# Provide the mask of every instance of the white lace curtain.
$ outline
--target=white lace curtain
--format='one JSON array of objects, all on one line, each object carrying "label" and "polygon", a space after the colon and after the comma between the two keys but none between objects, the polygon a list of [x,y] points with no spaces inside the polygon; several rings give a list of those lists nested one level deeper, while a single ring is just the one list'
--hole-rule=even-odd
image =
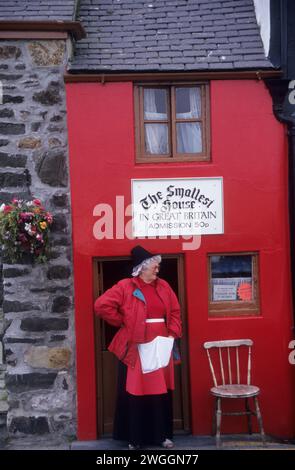
[{"label": "white lace curtain", "polygon": [[[200,124],[197,122],[194,123],[191,122],[187,123],[177,123],[177,153],[199,153],[202,149],[202,141]],[[196,88],[186,88],[189,93],[189,99],[190,111],[183,113],[176,113],[176,117],[179,119],[188,119],[197,118],[201,116],[201,98],[200,89],[195,87]]]},{"label": "white lace curtain", "polygon": [[[145,134],[146,152],[153,154],[168,154],[168,128],[167,124],[161,124],[153,123],[151,124],[145,124]],[[156,93],[157,89],[144,89],[144,118],[147,120],[158,120],[167,119],[167,114],[157,112],[156,97]]]}]

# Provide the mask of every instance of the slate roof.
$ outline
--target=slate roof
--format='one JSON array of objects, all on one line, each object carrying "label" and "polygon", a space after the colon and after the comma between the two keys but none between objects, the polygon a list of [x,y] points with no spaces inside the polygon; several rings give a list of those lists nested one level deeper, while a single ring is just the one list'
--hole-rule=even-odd
[{"label": "slate roof", "polygon": [[0,20],[29,20],[48,20],[52,21],[54,20],[69,21],[73,20],[75,0],[0,0]]},{"label": "slate roof", "polygon": [[86,30],[88,36],[76,44],[76,52],[72,63],[69,67],[69,72],[86,71],[108,72],[141,71],[175,71],[253,69],[272,68],[270,61],[265,58],[263,47],[256,20],[253,0],[152,0],[148,1],[126,0],[80,0],[79,18]]}]

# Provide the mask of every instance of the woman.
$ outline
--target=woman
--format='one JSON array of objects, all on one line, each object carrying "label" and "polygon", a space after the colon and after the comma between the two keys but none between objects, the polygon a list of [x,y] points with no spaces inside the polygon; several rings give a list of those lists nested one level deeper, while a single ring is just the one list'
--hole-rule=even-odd
[{"label": "woman", "polygon": [[135,449],[142,445],[161,445],[166,448],[173,448],[173,426],[172,393],[174,386],[174,375],[173,360],[171,356],[167,366],[147,373],[142,372],[141,362],[138,350],[138,345],[148,343],[158,336],[178,338],[181,336],[181,328],[180,307],[176,295],[165,280],[158,278],[159,266],[161,259],[161,255],[154,255],[138,245],[131,251],[133,263],[132,278],[123,279],[97,299],[95,303],[95,313],[112,325],[120,328],[114,337],[108,349],[116,355],[120,361],[118,377],[118,392],[114,423],[113,438],[129,441],[129,449]]}]

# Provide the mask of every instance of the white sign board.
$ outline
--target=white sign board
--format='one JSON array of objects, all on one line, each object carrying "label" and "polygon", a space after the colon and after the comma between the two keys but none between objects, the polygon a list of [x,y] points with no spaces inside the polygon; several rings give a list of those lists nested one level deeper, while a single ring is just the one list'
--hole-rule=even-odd
[{"label": "white sign board", "polygon": [[131,180],[133,233],[133,237],[178,236],[183,236],[209,234],[224,234],[223,197],[222,177],[206,178],[142,179]]}]

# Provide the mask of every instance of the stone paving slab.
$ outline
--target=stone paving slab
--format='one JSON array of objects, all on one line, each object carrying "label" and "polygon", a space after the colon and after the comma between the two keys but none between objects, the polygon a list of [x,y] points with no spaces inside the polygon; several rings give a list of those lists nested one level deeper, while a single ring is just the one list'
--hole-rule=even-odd
[{"label": "stone paving slab", "polygon": [[[295,450],[295,443],[280,440],[269,437],[268,436],[265,445],[262,443],[260,435],[253,435],[251,436],[245,435],[228,436],[222,436],[222,449],[227,450],[252,450],[275,450]],[[216,450],[215,438],[211,436],[199,436],[185,435],[183,436],[175,436],[174,441],[175,445],[174,450]],[[119,441],[115,441],[111,439],[102,439],[94,441],[74,441],[71,445],[71,450],[126,450],[127,446],[126,443]],[[151,447],[144,447],[143,450],[158,450],[163,448],[161,447]]]},{"label": "stone paving slab", "polygon": [[0,449],[3,450],[70,450],[71,443],[64,439],[51,439],[47,436],[46,438],[41,436],[31,436],[29,437],[6,438],[2,443],[2,445],[0,440]]},{"label": "stone paving slab", "polygon": [[[28,437],[8,438],[0,440],[0,450],[80,450],[99,451],[106,450],[123,451],[127,450],[127,446],[126,442],[116,441],[110,438],[105,438],[92,441],[70,441],[62,438],[54,439],[49,439],[48,436],[39,436],[37,437],[32,436]],[[222,450],[295,450],[295,441],[286,441],[268,437],[264,446],[261,439],[257,433],[251,436],[245,435],[228,435],[222,436]],[[216,450],[215,442],[215,438],[211,436],[202,436],[183,435],[174,437],[175,446],[173,450]],[[141,450],[158,450],[162,447],[154,447],[145,447]]]}]

